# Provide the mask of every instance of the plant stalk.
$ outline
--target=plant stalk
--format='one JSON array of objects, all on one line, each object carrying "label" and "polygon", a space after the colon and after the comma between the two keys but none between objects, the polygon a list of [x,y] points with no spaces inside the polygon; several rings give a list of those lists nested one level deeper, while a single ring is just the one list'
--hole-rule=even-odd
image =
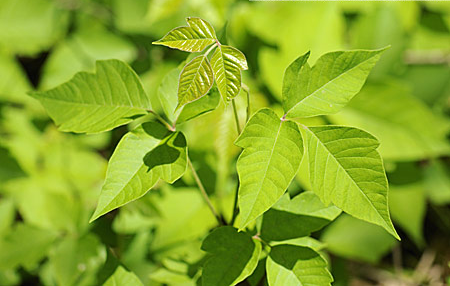
[{"label": "plant stalk", "polygon": [[171,131],[176,131],[175,126],[173,126],[171,125],[158,114],[152,110],[148,110],[149,113],[153,114],[156,118],[157,119],[163,124]]},{"label": "plant stalk", "polygon": [[244,83],[243,82],[241,86],[242,88],[246,93],[247,97],[247,101],[246,118],[246,123],[248,122],[250,115],[250,90],[248,86]]},{"label": "plant stalk", "polygon": [[241,130],[240,126],[239,119],[236,106],[234,97],[232,100],[232,102],[233,110],[236,124],[238,135],[240,135],[241,134]]},{"label": "plant stalk", "polygon": [[215,217],[219,224],[219,225],[223,225],[223,222],[221,218],[216,211],[210,200],[208,195],[193,165],[189,157],[187,157],[188,164],[191,170],[195,180],[200,190],[202,195],[211,211]]}]

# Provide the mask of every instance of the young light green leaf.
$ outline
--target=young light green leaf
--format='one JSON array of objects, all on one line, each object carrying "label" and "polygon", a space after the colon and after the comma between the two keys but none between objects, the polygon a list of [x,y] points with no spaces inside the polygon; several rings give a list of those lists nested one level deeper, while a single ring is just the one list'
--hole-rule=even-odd
[{"label": "young light green leaf", "polygon": [[216,82],[220,93],[225,101],[233,99],[239,92],[241,88],[241,70],[245,70],[248,69],[247,63],[244,54],[232,46],[221,45],[215,51],[211,59],[211,64],[213,69]]},{"label": "young light green leaf", "polygon": [[116,270],[112,276],[102,285],[105,286],[114,286],[118,285],[129,286],[142,286],[143,284],[135,274],[126,270],[121,266],[118,266]]},{"label": "young light green leaf", "polygon": [[315,65],[311,68],[306,61],[309,56],[309,52],[296,60],[287,68],[283,85],[283,107],[286,114],[287,118],[309,117],[319,115],[323,115],[336,113],[346,105],[351,99],[355,95],[359,92],[365,81],[369,73],[380,57],[380,55],[385,49],[378,50],[365,50],[343,51],[328,53],[319,58]]},{"label": "young light green leaf", "polygon": [[170,31],[161,39],[153,43],[153,44],[166,46],[184,51],[193,52],[200,52],[210,45],[216,42],[217,38],[213,27],[206,21],[202,19],[193,17],[189,17],[186,19],[188,26],[180,27],[174,29]]},{"label": "young light green leaf", "polygon": [[331,285],[333,279],[327,268],[327,263],[325,259],[320,256],[317,252],[309,248],[300,246],[285,244],[273,246],[266,263],[267,278],[268,280],[269,286],[281,286],[288,285],[292,286],[313,285]]},{"label": "young light green leaf", "polygon": [[187,165],[186,156],[186,141],[183,134],[179,132],[169,132],[160,122],[146,122],[124,136],[117,146],[109,162],[105,182],[103,186],[96,210],[91,219],[91,221],[112,210],[141,197],[146,193],[155,185],[159,178],[161,178],[171,183],[183,175]]},{"label": "young light green leaf", "polygon": [[310,181],[314,191],[327,206],[331,202],[342,210],[355,217],[381,226],[398,239],[399,238],[392,224],[389,214],[387,194],[388,186],[382,160],[376,149],[379,145],[378,140],[367,132],[355,128],[338,126],[323,126],[317,127],[305,128],[305,138],[309,161]]},{"label": "young light green leaf", "polygon": [[261,238],[267,241],[280,241],[309,235],[313,232],[321,229],[340,214],[341,210],[334,206],[326,207],[313,192],[304,192],[290,200],[287,194],[282,197],[275,205],[264,214],[261,229]]},{"label": "young light green leaf", "polygon": [[50,116],[62,131],[81,132],[92,133],[110,130],[116,127],[132,121],[134,117],[147,114],[146,110],[151,109],[150,102],[144,91],[140,81],[135,72],[126,63],[116,60],[97,61],[95,74],[84,72],[77,73],[71,80],[49,91],[32,93],[31,95],[40,101]]},{"label": "young light green leaf", "polygon": [[242,281],[246,278],[251,275],[257,266],[261,250],[261,246],[260,242],[244,232],[239,232],[234,228],[230,226],[225,226],[216,229],[206,237],[202,244],[202,250],[212,253],[212,257],[206,261],[203,269],[202,280],[202,285],[207,286],[213,285],[216,286],[224,286],[235,285]]},{"label": "young light green leaf", "polygon": [[294,122],[281,120],[271,109],[262,109],[255,114],[249,121],[241,134],[234,144],[245,149],[239,157],[237,164],[237,169],[239,176],[240,184],[239,191],[240,229],[243,229],[247,224],[255,219],[275,204],[285,191],[297,172],[301,161],[303,150],[302,138],[297,126]]},{"label": "young light green leaf", "polygon": [[206,94],[211,88],[214,80],[213,73],[210,65],[206,56],[202,55],[196,57],[189,62],[183,69],[180,75],[178,89],[178,104],[176,110],[188,103],[196,100],[200,98]]}]

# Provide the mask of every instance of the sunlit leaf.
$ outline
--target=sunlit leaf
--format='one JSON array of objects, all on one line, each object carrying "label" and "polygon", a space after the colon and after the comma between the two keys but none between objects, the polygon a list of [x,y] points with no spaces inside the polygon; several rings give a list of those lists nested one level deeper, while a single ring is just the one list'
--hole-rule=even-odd
[{"label": "sunlit leaf", "polygon": [[48,91],[30,94],[41,102],[49,114],[62,131],[82,132],[91,133],[110,130],[116,127],[127,123],[133,120],[133,117],[146,114],[146,110],[151,109],[150,102],[146,95],[136,74],[129,66],[122,62],[117,60],[107,60],[103,61],[98,61],[95,74],[84,72],[77,73],[70,81]]},{"label": "sunlit leaf", "polygon": [[317,252],[309,248],[300,246],[286,244],[283,244],[272,247],[266,264],[268,285],[273,286],[279,286],[290,285],[294,286],[311,285],[331,285],[333,279],[327,268],[327,263],[325,259],[320,256]]},{"label": "sunlit leaf", "polygon": [[108,212],[125,204],[141,197],[155,185],[159,178],[171,183],[183,175],[186,168],[186,141],[184,135],[179,132],[170,132],[163,125],[158,122],[147,122],[125,135],[119,143],[109,162],[105,183],[103,185],[97,208],[91,219],[91,221]]},{"label": "sunlit leaf", "polygon": [[245,149],[238,158],[237,167],[240,182],[239,191],[240,227],[242,229],[250,222],[274,205],[283,194],[298,171],[303,151],[302,137],[296,124],[290,121],[282,121],[271,109],[262,109],[252,116],[245,128],[234,144]]},{"label": "sunlit leaf", "polygon": [[309,53],[302,56],[292,63],[287,69],[283,86],[283,106],[288,118],[308,117],[312,116],[336,113],[341,109],[359,92],[371,70],[380,57],[380,55],[385,49],[371,51],[367,50],[344,51],[328,53],[319,58],[314,66],[310,67],[307,61]]},{"label": "sunlit leaf", "polygon": [[188,17],[186,20],[189,26],[179,27],[174,29],[169,32],[161,39],[152,43],[158,45],[163,45],[184,51],[193,52],[200,52],[208,46],[216,42],[216,35],[213,27],[209,23],[202,19],[192,17]]},{"label": "sunlit leaf", "polygon": [[200,98],[206,94],[211,88],[213,83],[213,72],[206,56],[202,55],[191,60],[183,69],[180,75],[179,81],[178,92],[178,102],[177,109],[188,103],[196,100]]},{"label": "sunlit leaf", "polygon": [[259,257],[261,250],[261,246],[260,242],[244,232],[239,232],[234,228],[230,226],[224,226],[216,229],[205,238],[202,245],[202,250],[209,252],[213,255],[205,262],[202,274],[202,281],[203,285],[213,285],[222,286],[235,285],[242,281],[247,277],[253,273],[258,263]]},{"label": "sunlit leaf", "polygon": [[118,266],[116,270],[112,276],[102,285],[105,286],[115,286],[119,285],[128,286],[142,286],[143,284],[135,274],[126,270],[121,266]]},{"label": "sunlit leaf", "polygon": [[212,56],[211,63],[217,85],[220,93],[225,101],[230,100],[237,96],[241,88],[241,70],[245,70],[248,69],[246,60],[244,54],[235,48],[230,46],[221,45],[217,48]]},{"label": "sunlit leaf", "polygon": [[388,191],[387,181],[382,160],[377,150],[379,143],[373,136],[361,130],[349,127],[333,126],[304,128],[304,131],[309,161],[310,179],[313,190],[327,206],[330,202],[353,216],[381,226],[395,237],[399,238],[390,220],[387,195]]}]

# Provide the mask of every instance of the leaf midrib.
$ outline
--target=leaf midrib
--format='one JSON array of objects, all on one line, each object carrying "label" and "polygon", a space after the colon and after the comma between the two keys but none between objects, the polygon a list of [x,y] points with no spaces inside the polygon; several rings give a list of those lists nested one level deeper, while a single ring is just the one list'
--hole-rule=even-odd
[{"label": "leaf midrib", "polygon": [[351,181],[363,195],[372,207],[376,212],[377,214],[388,227],[389,227],[389,225],[381,215],[379,212],[367,196],[346,170],[334,156],[333,154],[319,138],[315,133],[308,129],[307,129],[316,139],[323,147],[334,160],[340,168],[344,170],[345,174],[349,177]]},{"label": "leaf midrib", "polygon": [[44,100],[53,101],[64,102],[62,103],[77,105],[87,106],[104,107],[116,107],[114,108],[121,107],[133,109],[136,109],[147,110],[146,108],[138,106],[120,105],[105,104],[95,103],[85,103],[73,101],[68,101],[57,98],[53,98],[40,95],[37,95],[37,97],[39,97]]},{"label": "leaf midrib", "polygon": [[[363,61],[358,64],[335,77],[330,80],[326,83],[318,88],[313,92],[309,94],[302,99],[292,107],[285,113],[287,115],[294,109],[301,104],[307,99],[314,95],[318,92],[322,90],[326,87],[331,83],[336,80],[365,63],[370,60],[375,56],[379,54],[378,53],[374,55]],[[308,82],[308,86],[309,84],[311,80],[309,80]],[[312,73],[312,68],[311,71]]]}]

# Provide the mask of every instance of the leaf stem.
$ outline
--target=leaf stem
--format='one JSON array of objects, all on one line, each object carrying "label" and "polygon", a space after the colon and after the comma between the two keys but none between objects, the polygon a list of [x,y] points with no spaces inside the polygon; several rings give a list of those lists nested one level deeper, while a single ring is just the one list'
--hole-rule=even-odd
[{"label": "leaf stem", "polygon": [[214,48],[218,46],[218,42],[214,43],[205,53],[204,56],[207,57],[207,56]]},{"label": "leaf stem", "polygon": [[250,90],[248,86],[244,83],[243,82],[241,86],[242,88],[246,93],[247,97],[247,101],[246,118],[246,122],[248,122],[250,115]]},{"label": "leaf stem", "polygon": [[238,180],[238,185],[236,189],[233,205],[233,211],[231,220],[229,224],[229,225],[233,226],[237,217],[238,213],[239,213],[237,203],[238,205],[238,198],[239,186],[239,182]]},{"label": "leaf stem", "polygon": [[238,135],[240,135],[241,134],[241,130],[240,126],[239,119],[236,106],[234,97],[232,100],[232,102],[233,110],[236,124]]},{"label": "leaf stem", "polygon": [[189,155],[187,158],[188,164],[191,170],[195,180],[200,190],[202,195],[211,211],[215,217],[219,224],[219,225],[223,225],[223,222],[221,218],[216,211],[210,200],[202,183],[189,157]]},{"label": "leaf stem", "polygon": [[176,131],[175,126],[173,126],[171,125],[158,114],[152,110],[148,110],[148,112],[152,114],[163,124],[171,131]]}]

